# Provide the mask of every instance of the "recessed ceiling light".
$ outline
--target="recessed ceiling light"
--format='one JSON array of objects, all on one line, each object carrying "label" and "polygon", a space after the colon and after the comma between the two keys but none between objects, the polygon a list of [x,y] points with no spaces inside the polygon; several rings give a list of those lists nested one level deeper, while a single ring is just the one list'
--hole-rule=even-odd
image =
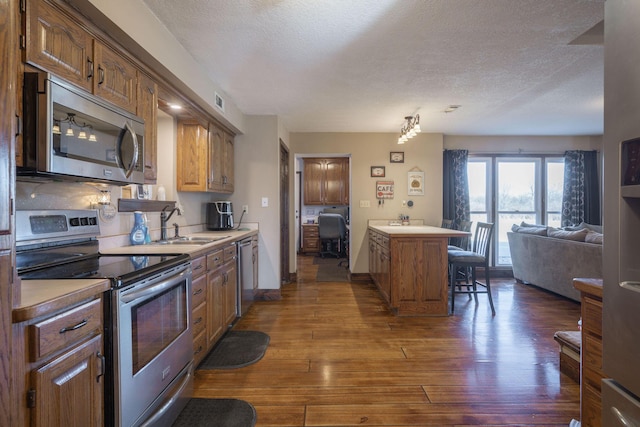
[{"label": "recessed ceiling light", "polygon": [[182,106],[178,104],[169,104],[169,107],[173,110],[178,110],[182,109]]}]

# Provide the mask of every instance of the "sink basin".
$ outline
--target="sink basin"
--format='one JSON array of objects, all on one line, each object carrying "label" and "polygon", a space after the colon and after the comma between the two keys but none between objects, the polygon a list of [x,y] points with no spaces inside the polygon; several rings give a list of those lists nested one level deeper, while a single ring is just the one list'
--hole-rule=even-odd
[{"label": "sink basin", "polygon": [[151,245],[203,245],[224,239],[231,237],[229,236],[210,237],[190,236],[186,236],[162,241],[161,240],[157,241],[151,243]]}]

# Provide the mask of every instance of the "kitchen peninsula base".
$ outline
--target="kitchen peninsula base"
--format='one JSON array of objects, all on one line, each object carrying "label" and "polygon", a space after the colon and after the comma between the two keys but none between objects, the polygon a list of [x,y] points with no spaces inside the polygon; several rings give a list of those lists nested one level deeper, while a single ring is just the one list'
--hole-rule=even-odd
[{"label": "kitchen peninsula base", "polygon": [[436,227],[419,225],[399,226],[378,225],[373,221],[369,221],[369,269],[372,279],[393,312],[400,316],[445,316],[449,314],[448,290],[448,260],[447,247],[449,238],[468,235],[469,233]]}]

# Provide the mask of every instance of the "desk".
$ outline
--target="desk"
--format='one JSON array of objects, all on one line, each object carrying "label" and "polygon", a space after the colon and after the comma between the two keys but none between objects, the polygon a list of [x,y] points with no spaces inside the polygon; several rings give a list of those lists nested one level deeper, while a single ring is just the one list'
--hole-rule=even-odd
[{"label": "desk", "polygon": [[471,233],[437,227],[420,225],[398,226],[376,225],[369,222],[369,265],[370,275],[393,312],[400,316],[448,316],[448,258],[447,245],[450,237],[461,237],[470,235]]}]

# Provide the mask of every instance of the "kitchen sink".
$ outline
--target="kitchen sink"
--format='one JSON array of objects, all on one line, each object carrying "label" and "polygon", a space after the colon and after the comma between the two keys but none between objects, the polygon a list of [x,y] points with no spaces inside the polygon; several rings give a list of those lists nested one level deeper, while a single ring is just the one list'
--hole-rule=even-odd
[{"label": "kitchen sink", "polygon": [[203,245],[225,239],[231,236],[206,237],[196,236],[186,236],[164,240],[160,240],[152,242],[151,245]]}]

